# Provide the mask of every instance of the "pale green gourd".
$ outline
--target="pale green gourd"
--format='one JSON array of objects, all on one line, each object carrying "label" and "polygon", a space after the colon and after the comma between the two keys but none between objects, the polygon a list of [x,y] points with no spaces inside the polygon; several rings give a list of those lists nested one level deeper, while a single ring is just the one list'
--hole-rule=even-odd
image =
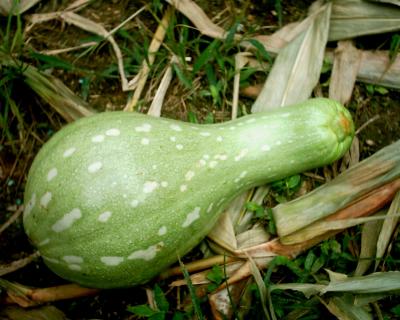
[{"label": "pale green gourd", "polygon": [[114,112],[103,113],[76,121],[56,133],[40,150],[29,172],[25,195],[24,227],[33,244],[37,246],[47,266],[63,278],[91,287],[111,288],[132,286],[148,281],[185,254],[202,240],[212,228],[222,210],[234,197],[248,188],[328,164],[341,157],[351,144],[354,128],[349,112],[338,103],[327,99],[313,99],[303,103],[266,113],[259,113],[221,124],[197,125],[178,121],[152,117],[134,113]]}]

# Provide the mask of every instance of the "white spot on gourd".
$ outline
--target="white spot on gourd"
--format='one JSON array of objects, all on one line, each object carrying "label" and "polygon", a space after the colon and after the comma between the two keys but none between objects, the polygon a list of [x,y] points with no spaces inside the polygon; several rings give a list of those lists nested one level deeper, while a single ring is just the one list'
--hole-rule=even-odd
[{"label": "white spot on gourd", "polygon": [[209,166],[211,168],[215,168],[217,166],[218,162],[213,160],[214,161],[210,161]]},{"label": "white spot on gourd", "polygon": [[42,258],[47,261],[54,264],[60,264],[60,261],[57,259],[51,258],[44,255],[41,255]]},{"label": "white spot on gourd", "polygon": [[157,169],[157,165],[153,164],[155,165],[152,165],[152,169],[156,170]]},{"label": "white spot on gourd", "polygon": [[139,132],[150,132],[152,127],[151,126],[150,124],[146,123],[145,123],[140,126],[135,128],[136,131]]},{"label": "white spot on gourd", "polygon": [[162,188],[163,186],[164,188],[168,186],[168,182],[166,181],[162,181],[161,184]]},{"label": "white spot on gourd", "polygon": [[235,157],[235,161],[239,161],[244,157],[247,155],[248,151],[248,149],[245,149],[241,150],[239,154]]},{"label": "white spot on gourd", "polygon": [[201,166],[205,166],[207,162],[203,159],[202,159],[200,160],[199,161],[199,165]]},{"label": "white spot on gourd", "polygon": [[114,256],[105,256],[100,258],[101,262],[108,266],[116,266],[120,264],[124,261],[124,257]]},{"label": "white spot on gourd", "polygon": [[212,211],[214,203],[210,203],[209,207],[207,209],[207,213],[210,213]]},{"label": "white spot on gourd", "polygon": [[170,128],[175,131],[179,132],[183,130],[182,129],[179,125],[173,124],[169,126],[171,127]]},{"label": "white spot on gourd", "polygon": [[112,215],[112,212],[108,211],[106,211],[102,213],[98,216],[98,221],[103,222],[107,222]]},{"label": "white spot on gourd", "polygon": [[139,205],[139,201],[135,199],[131,201],[130,204],[131,206],[135,208]]},{"label": "white spot on gourd", "polygon": [[92,137],[91,141],[95,143],[103,142],[105,138],[104,135],[97,135],[93,137]]},{"label": "white spot on gourd", "polygon": [[227,160],[227,155],[225,154],[218,154],[214,156],[214,159],[220,160],[224,161]]},{"label": "white spot on gourd", "polygon": [[49,243],[50,243],[50,239],[48,238],[47,238],[43,240],[36,245],[39,247],[43,246],[45,245]]},{"label": "white spot on gourd", "polygon": [[208,132],[200,132],[200,135],[206,137],[210,136],[211,134]]},{"label": "white spot on gourd", "polygon": [[247,175],[247,171],[243,171],[238,178],[237,178],[233,181],[236,183],[240,181],[242,180],[240,179],[242,179]]},{"label": "white spot on gourd", "polygon": [[180,187],[180,191],[183,192],[185,192],[187,189],[187,185],[181,185]]},{"label": "white spot on gourd", "polygon": [[36,193],[33,193],[30,200],[28,202],[25,207],[24,212],[24,217],[28,216],[30,214],[36,203]]},{"label": "white spot on gourd", "polygon": [[165,235],[167,232],[167,228],[166,226],[162,226],[158,231],[158,235],[161,236]]},{"label": "white spot on gourd", "polygon": [[120,130],[116,128],[110,128],[112,129],[108,129],[105,134],[108,136],[119,136],[120,134]]},{"label": "white spot on gourd", "polygon": [[158,189],[159,183],[155,181],[146,181],[144,184],[143,188],[143,192],[145,193],[149,193],[153,192],[157,187]]},{"label": "white spot on gourd", "polygon": [[99,161],[93,163],[88,166],[88,170],[90,173],[94,173],[101,169],[102,167],[102,163]]},{"label": "white spot on gourd", "polygon": [[263,145],[261,148],[262,151],[270,151],[271,149],[272,148],[268,145]]},{"label": "white spot on gourd", "polygon": [[211,158],[210,157],[208,154],[204,154],[203,157],[203,159],[207,160]]},{"label": "white spot on gourd", "polygon": [[40,201],[40,205],[45,208],[47,208],[48,205],[52,198],[52,193],[48,191],[41,197]]},{"label": "white spot on gourd", "polygon": [[189,181],[195,176],[195,172],[190,170],[185,174],[185,178],[188,182]]},{"label": "white spot on gourd", "polygon": [[76,264],[69,264],[68,267],[70,270],[77,271],[81,271],[82,269],[82,267],[80,265]]},{"label": "white spot on gourd", "polygon": [[191,225],[194,221],[200,218],[200,207],[196,207],[195,209],[186,216],[186,220],[183,222],[182,227],[186,228],[187,227]]},{"label": "white spot on gourd", "polygon": [[147,138],[142,138],[141,140],[141,144],[144,145],[148,145],[150,142],[151,141]]},{"label": "white spot on gourd", "polygon": [[177,144],[176,147],[178,150],[182,150],[183,149],[183,145],[181,144]]},{"label": "white spot on gourd", "polygon": [[223,140],[222,136],[218,136],[216,140],[219,142],[222,142]]},{"label": "white spot on gourd", "polygon": [[252,118],[245,121],[247,123],[252,123],[256,121],[254,118]]},{"label": "white spot on gourd", "polygon": [[276,140],[276,145],[281,145],[282,143],[279,139],[277,142]]},{"label": "white spot on gourd", "polygon": [[131,260],[136,259],[141,259],[147,261],[154,259],[158,251],[160,251],[164,245],[164,243],[163,242],[159,242],[158,244],[150,246],[147,249],[134,251],[133,253],[129,255],[127,259]]},{"label": "white spot on gourd", "polygon": [[176,142],[176,137],[175,136],[171,136],[170,139],[170,141],[175,142]]},{"label": "white spot on gourd", "polygon": [[58,172],[56,168],[52,168],[51,171],[50,169],[47,175],[47,181],[51,181],[53,179],[57,176]]},{"label": "white spot on gourd", "polygon": [[69,228],[73,225],[73,223],[80,219],[82,216],[80,209],[76,208],[75,207],[72,211],[66,214],[51,227],[53,231],[57,232],[61,232]]},{"label": "white spot on gourd", "polygon": [[74,147],[72,147],[64,151],[63,156],[65,158],[70,157],[74,152],[75,154],[76,148]]},{"label": "white spot on gourd", "polygon": [[70,255],[66,256],[63,256],[62,259],[63,260],[67,263],[70,264],[80,264],[84,262],[82,261],[84,261],[82,257],[78,256]]}]

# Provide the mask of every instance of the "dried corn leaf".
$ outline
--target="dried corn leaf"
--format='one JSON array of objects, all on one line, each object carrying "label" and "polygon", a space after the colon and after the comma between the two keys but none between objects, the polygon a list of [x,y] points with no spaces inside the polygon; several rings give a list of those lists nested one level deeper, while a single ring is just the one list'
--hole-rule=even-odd
[{"label": "dried corn leaf", "polygon": [[[284,47],[294,39],[307,28],[307,24],[303,23],[296,22],[285,25],[281,28],[272,34],[270,35],[255,35],[252,39],[256,40],[262,44],[266,50],[266,51],[277,54]],[[250,50],[254,46],[248,41],[245,40],[240,43],[246,50]]]},{"label": "dried corn leaf", "polygon": [[72,122],[82,117],[89,116],[97,112],[90,108],[88,104],[76,95],[58,79],[50,75],[42,73],[32,66],[28,66],[24,71],[25,83],[29,86],[44,100],[67,121]]},{"label": "dried corn leaf", "polygon": [[331,292],[346,292],[362,294],[369,294],[388,293],[400,290],[400,271],[377,272],[364,276],[349,277],[346,275],[337,273],[327,270],[329,271],[330,281],[327,285],[319,284],[301,284],[295,283],[277,284],[271,285],[270,291],[279,289],[282,290],[289,289],[303,292],[309,296],[316,294],[323,294]]},{"label": "dried corn leaf", "polygon": [[400,0],[369,0],[367,1],[382,3],[388,3],[393,4],[399,6],[400,6]]},{"label": "dried corn leaf", "polygon": [[341,174],[333,180],[305,195],[290,202],[279,205],[272,209],[274,218],[276,224],[278,235],[281,237],[288,235],[318,220],[336,212],[345,207],[368,192],[400,177],[400,140],[384,148]]},{"label": "dried corn leaf", "polygon": [[241,249],[248,248],[266,242],[270,240],[271,236],[266,232],[265,227],[259,224],[255,224],[251,230],[248,230],[236,235],[236,239],[238,248]]},{"label": "dried corn leaf", "polygon": [[[224,250],[231,252],[237,249],[237,243],[235,234],[230,214],[223,214],[219,220],[217,224],[211,231],[208,235],[209,240],[210,239]],[[219,253],[224,253],[215,248],[213,248]]]},{"label": "dried corn leaf", "polygon": [[357,76],[359,68],[361,52],[355,47],[351,41],[339,41],[336,51],[335,49],[333,66],[329,88],[329,98],[336,100],[343,104],[347,103],[350,101]]},{"label": "dried corn leaf", "polygon": [[301,292],[308,298],[309,298],[314,295],[318,295],[321,291],[323,289],[327,286],[325,285],[320,284],[300,283],[282,283],[280,284],[272,284],[270,287],[270,291],[279,290],[292,290]]},{"label": "dried corn leaf", "polygon": [[307,99],[311,94],[313,89],[318,82],[320,75],[329,28],[329,21],[331,9],[331,3],[327,3],[301,23],[308,27],[280,51],[271,70],[263,89],[252,107],[252,112],[258,112],[299,102]]},{"label": "dried corn leaf", "polygon": [[333,41],[352,38],[359,36],[389,32],[400,30],[400,8],[393,5],[373,3],[371,2],[359,0],[334,0],[332,3],[332,10],[329,34],[329,41]]},{"label": "dried corn leaf", "polygon": [[358,81],[375,84],[396,89],[400,89],[400,57],[397,57],[392,63],[390,60],[389,51],[362,51],[361,55],[360,66],[357,78]]},{"label": "dried corn leaf", "polygon": [[155,54],[159,49],[164,40],[169,22],[172,16],[173,12],[172,7],[169,7],[166,11],[158,26],[148,49],[148,57],[142,63],[140,71],[128,84],[128,88],[135,91],[132,98],[125,106],[124,111],[133,111],[139,101],[141,95],[147,81],[148,76],[150,71],[150,67],[153,63],[155,59]]},{"label": "dried corn leaf", "polygon": [[161,111],[165,96],[172,80],[173,73],[172,66],[171,64],[177,62],[177,60],[176,56],[173,56],[170,63],[166,69],[159,86],[153,99],[147,114],[152,116],[159,117],[160,117],[161,113]]},{"label": "dried corn leaf", "polygon": [[218,26],[212,22],[201,8],[194,1],[188,0],[166,0],[173,6],[190,20],[202,34],[206,35],[210,37],[220,39],[224,39],[227,33],[224,29]]},{"label": "dried corn leaf", "polygon": [[223,289],[213,293],[209,295],[209,300],[214,320],[232,319],[234,312],[232,305],[238,305],[240,301],[244,291],[249,284],[249,279],[245,279],[241,281],[231,285]]},{"label": "dried corn leaf", "polygon": [[22,0],[18,1],[12,0],[0,0],[0,14],[6,16],[10,15],[10,14],[14,15],[18,15],[23,13],[28,10],[42,0]]},{"label": "dried corn leaf", "polygon": [[349,277],[345,279],[332,281],[324,288],[321,290],[321,294],[324,294],[328,292],[347,292],[367,294],[368,293],[377,293],[397,291],[400,290],[400,271],[389,271],[387,272],[379,272],[363,276]]},{"label": "dried corn leaf", "polygon": [[348,296],[336,297],[328,298],[328,302],[324,304],[331,314],[332,313],[337,319],[346,320],[372,320],[373,318],[371,314],[363,307],[359,306],[355,306],[352,300],[349,301]]},{"label": "dried corn leaf", "polygon": [[374,258],[376,254],[376,250],[378,237],[382,226],[382,220],[377,220],[365,223],[362,228],[361,243],[361,250],[358,262],[356,269],[354,273],[355,276],[360,276],[364,274],[369,268],[373,263]]},{"label": "dried corn leaf", "polygon": [[[305,241],[310,240],[316,237],[327,233],[331,231],[340,231],[361,224],[373,221],[385,219],[385,217],[381,216],[375,216],[371,217],[351,218],[333,220],[325,219],[317,221],[300,230],[281,238],[281,242],[285,244],[292,244],[301,243]],[[359,214],[362,214],[361,209]]]},{"label": "dried corn leaf", "polygon": [[76,95],[57,78],[51,75],[43,73],[31,65],[25,65],[18,60],[12,59],[5,54],[0,52],[0,65],[16,67],[23,71],[24,82],[44,100],[52,106],[54,110],[58,112],[66,121],[71,122],[83,117],[97,113],[86,102]]},{"label": "dried corn leaf", "polygon": [[0,311],[0,315],[1,319],[14,320],[33,320],[31,319],[38,320],[64,320],[68,319],[65,314],[54,306],[45,306],[29,309],[18,307],[11,306],[13,307],[7,307]]},{"label": "dried corn leaf", "polygon": [[377,243],[376,257],[375,270],[376,270],[380,262],[380,260],[384,255],[388,247],[392,237],[393,232],[394,232],[396,227],[399,220],[400,208],[400,190],[396,195],[392,202],[390,207],[387,213],[387,216],[383,223],[382,227]]}]

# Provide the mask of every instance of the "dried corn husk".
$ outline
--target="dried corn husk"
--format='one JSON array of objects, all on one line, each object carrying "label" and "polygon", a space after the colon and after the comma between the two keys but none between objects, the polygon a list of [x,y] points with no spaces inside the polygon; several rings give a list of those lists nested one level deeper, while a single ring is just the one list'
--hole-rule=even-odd
[{"label": "dried corn husk", "polygon": [[400,30],[400,9],[398,6],[390,5],[386,5],[360,0],[334,0],[332,3],[332,11],[329,34],[329,41],[348,39],[360,36],[372,34],[376,34]]},{"label": "dried corn husk", "polygon": [[329,21],[331,10],[331,3],[327,3],[302,22],[302,25],[307,27],[300,34],[280,51],[274,63],[262,90],[252,107],[252,112],[258,112],[303,101],[310,97],[312,91],[319,80],[329,28]]},{"label": "dried corn husk", "polygon": [[12,0],[0,0],[0,14],[6,16],[10,15],[10,14],[14,15],[18,15],[23,13],[28,10],[42,0],[22,0],[18,1]]},{"label": "dried corn husk", "polygon": [[285,204],[281,204],[273,208],[273,214],[277,228],[278,235],[282,238],[309,225],[314,222],[327,216],[349,205],[358,198],[360,198],[367,193],[400,177],[400,140],[379,151],[375,154],[349,169],[330,182],[295,200]]},{"label": "dried corn husk", "polygon": [[96,112],[96,111],[89,107],[87,103],[76,95],[57,78],[51,75],[47,74],[41,72],[31,65],[26,65],[22,68],[23,63],[11,58],[0,52],[0,64],[6,66],[17,67],[21,69],[26,84],[33,90],[67,121],[71,122],[83,117],[91,115]]}]

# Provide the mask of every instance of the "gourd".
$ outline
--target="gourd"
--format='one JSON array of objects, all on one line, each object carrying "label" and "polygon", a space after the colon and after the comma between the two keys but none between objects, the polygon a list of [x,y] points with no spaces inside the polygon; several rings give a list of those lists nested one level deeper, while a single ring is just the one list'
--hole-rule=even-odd
[{"label": "gourd", "polygon": [[64,127],[49,140],[38,153],[29,171],[25,193],[24,228],[31,241],[38,249],[47,266],[61,277],[88,287],[112,288],[133,286],[147,282],[198,244],[210,231],[224,208],[233,198],[246,189],[330,163],[341,157],[350,146],[354,132],[354,126],[348,111],[338,103],[327,99],[320,98],[270,112],[254,114],[220,124],[201,125],[125,112],[108,112],[81,119]]}]

